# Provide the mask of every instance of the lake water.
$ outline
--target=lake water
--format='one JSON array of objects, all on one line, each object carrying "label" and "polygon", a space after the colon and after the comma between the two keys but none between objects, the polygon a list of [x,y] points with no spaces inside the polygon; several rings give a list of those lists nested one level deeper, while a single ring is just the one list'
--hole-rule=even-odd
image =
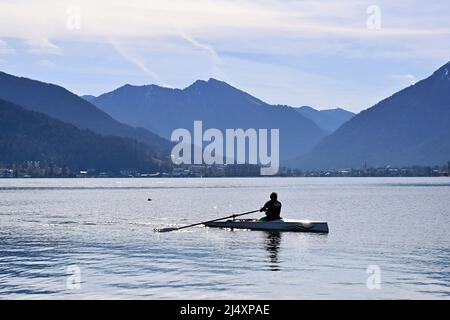
[{"label": "lake water", "polygon": [[[450,178],[241,178],[198,179],[34,179],[0,180],[0,298],[54,298],[73,299],[77,298],[196,299],[260,299],[336,299],[340,298],[359,299],[450,299]],[[155,233],[154,228],[183,225],[256,209],[265,202],[272,191],[277,191],[283,204],[282,217],[328,221],[330,230],[328,235],[300,233],[270,233],[259,231],[232,231],[197,227],[169,233]]]}]

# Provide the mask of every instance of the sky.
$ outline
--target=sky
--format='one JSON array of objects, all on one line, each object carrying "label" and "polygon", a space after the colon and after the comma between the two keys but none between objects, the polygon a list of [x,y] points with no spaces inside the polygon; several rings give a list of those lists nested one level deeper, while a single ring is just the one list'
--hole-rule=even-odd
[{"label": "sky", "polygon": [[67,0],[0,0],[0,71],[60,85],[77,94],[99,95],[128,83],[134,85],[155,84],[168,87],[183,88],[200,79],[216,78],[227,82],[269,103],[296,106],[308,105],[320,109],[340,107],[357,112],[428,76],[450,60],[450,0],[419,1],[310,0],[306,1],[282,0],[100,0],[93,1]]}]

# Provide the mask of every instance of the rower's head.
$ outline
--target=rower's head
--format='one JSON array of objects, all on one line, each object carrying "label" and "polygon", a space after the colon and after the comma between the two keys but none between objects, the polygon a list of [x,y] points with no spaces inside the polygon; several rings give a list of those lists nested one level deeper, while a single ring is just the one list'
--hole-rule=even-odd
[{"label": "rower's head", "polygon": [[278,196],[276,192],[272,192],[270,195],[270,199],[273,200],[277,200]]}]

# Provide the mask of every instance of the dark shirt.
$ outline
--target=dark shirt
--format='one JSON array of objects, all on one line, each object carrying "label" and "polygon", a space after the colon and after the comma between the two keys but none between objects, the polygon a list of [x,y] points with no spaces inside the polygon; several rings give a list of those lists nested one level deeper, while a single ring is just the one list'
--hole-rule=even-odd
[{"label": "dark shirt", "polygon": [[281,218],[280,215],[282,205],[281,202],[280,202],[276,200],[271,200],[267,202],[266,203],[260,211],[266,211],[267,220],[271,221],[272,220],[276,220]]}]

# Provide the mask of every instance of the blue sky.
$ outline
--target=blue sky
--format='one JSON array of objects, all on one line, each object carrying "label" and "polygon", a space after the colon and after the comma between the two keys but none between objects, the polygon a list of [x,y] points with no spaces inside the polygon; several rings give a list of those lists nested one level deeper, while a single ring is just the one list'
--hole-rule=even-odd
[{"label": "blue sky", "polygon": [[101,94],[126,84],[152,84],[183,88],[198,79],[219,78],[270,103],[296,106],[309,105],[322,109],[341,107],[356,111],[368,108],[380,100],[430,74],[436,69],[450,60],[450,2],[446,0],[422,1],[370,1],[350,0],[346,1],[240,0],[147,0],[47,1],[0,0],[0,71],[62,85],[77,94]]}]

